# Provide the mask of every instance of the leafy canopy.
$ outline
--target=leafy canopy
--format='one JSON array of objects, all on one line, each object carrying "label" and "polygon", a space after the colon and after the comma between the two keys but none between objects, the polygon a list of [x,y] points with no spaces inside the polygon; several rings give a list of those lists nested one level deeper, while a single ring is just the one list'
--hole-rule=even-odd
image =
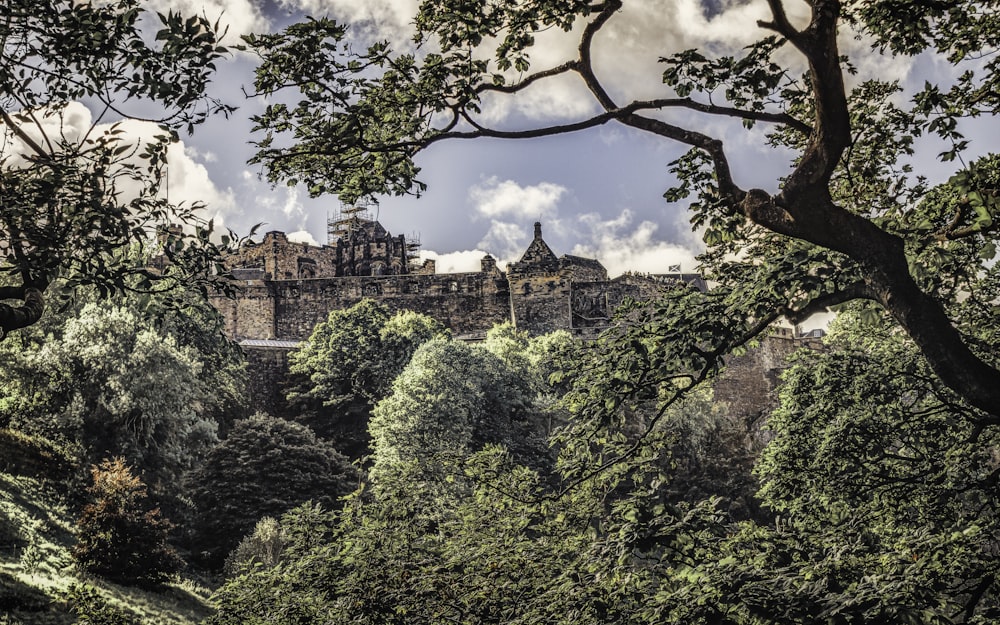
[{"label": "leafy canopy", "polygon": [[[153,16],[161,24],[155,35],[145,32],[146,15],[138,0],[99,2],[12,0],[5,3],[0,25],[0,206],[0,271],[6,277],[0,298],[22,300],[20,307],[0,303],[0,329],[4,334],[36,322],[42,314],[45,291],[53,279],[61,276],[69,288],[92,284],[105,295],[122,291],[167,289],[185,281],[221,285],[220,244],[212,239],[212,224],[200,217],[200,205],[171,205],[162,186],[166,150],[181,128],[190,132],[210,115],[230,108],[205,93],[216,62],[227,51],[218,45],[219,27],[200,17],[185,18],[175,13]],[[154,272],[129,254],[129,247],[154,241],[159,235],[170,267]],[[135,121],[158,127],[151,140],[138,139],[125,130],[136,128]],[[171,224],[182,224],[187,230],[170,229]],[[222,248],[232,242],[222,238]]]}]

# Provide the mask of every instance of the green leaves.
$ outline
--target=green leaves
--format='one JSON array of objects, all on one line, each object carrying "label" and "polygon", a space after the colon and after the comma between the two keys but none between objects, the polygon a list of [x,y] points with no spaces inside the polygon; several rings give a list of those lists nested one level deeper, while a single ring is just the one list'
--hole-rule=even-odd
[{"label": "green leaves", "polygon": [[[16,139],[0,174],[0,201],[3,205],[0,242],[7,255],[0,270],[44,287],[58,276],[71,288],[92,284],[105,297],[129,290],[137,283],[131,278],[146,271],[129,262],[129,248],[147,244],[170,225],[200,226],[199,206],[172,207],[163,197],[161,183],[167,147],[182,127],[190,131],[213,113],[231,110],[205,93],[216,59],[226,51],[217,45],[218,29],[199,17],[184,18],[172,13],[161,17],[165,26],[156,36],[159,47],[149,44],[140,28],[141,8],[135,0],[95,3],[53,0],[40,3],[13,0],[5,5],[6,18],[0,64],[12,71],[0,71],[0,93],[6,125]],[[144,275],[143,288],[173,288],[179,279],[226,287],[215,269],[223,250],[212,242],[183,234],[183,230],[172,238],[197,243],[182,254],[178,245],[167,250],[171,269]],[[129,119],[135,103],[142,101],[144,120],[152,119],[162,124],[164,135],[141,141],[127,137],[118,123],[100,132],[96,128],[108,114]],[[78,127],[80,99],[98,106],[91,127]]]},{"label": "green leaves", "polygon": [[779,89],[790,83],[785,69],[770,59],[786,42],[774,36],[764,38],[746,48],[747,52],[743,57],[724,56],[709,60],[697,49],[690,49],[659,60],[668,66],[663,73],[663,82],[674,89],[678,97],[685,98],[694,93],[712,94],[721,89],[725,102],[735,107],[762,112],[768,104],[779,104]]}]

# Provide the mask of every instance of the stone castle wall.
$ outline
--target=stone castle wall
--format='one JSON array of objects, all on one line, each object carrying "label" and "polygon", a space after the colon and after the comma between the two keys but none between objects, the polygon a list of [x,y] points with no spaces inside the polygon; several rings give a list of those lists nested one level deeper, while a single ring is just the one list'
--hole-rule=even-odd
[{"label": "stone castle wall", "polygon": [[316,324],[326,319],[330,311],[347,308],[367,298],[377,301],[394,311],[411,310],[434,317],[458,336],[483,334],[492,326],[509,318],[509,294],[501,274],[464,273],[435,275],[368,276],[361,278],[325,278],[271,283],[275,320],[275,335],[282,338],[300,340],[308,338]]},{"label": "stone castle wall", "polygon": [[[283,405],[280,386],[287,369],[287,355],[297,342],[309,337],[314,327],[335,310],[347,308],[367,298],[377,301],[394,311],[413,310],[438,320],[460,338],[480,340],[493,325],[508,321],[534,335],[565,329],[580,337],[593,337],[611,324],[614,312],[626,298],[648,301],[680,280],[704,290],[704,282],[696,275],[657,276],[626,274],[609,281],[605,268],[594,260],[565,255],[558,258],[542,240],[540,223],[535,225],[534,239],[520,260],[509,265],[506,273],[499,270],[493,257],[484,257],[481,272],[436,275],[433,260],[421,266],[393,264],[385,275],[376,261],[389,250],[398,255],[407,241],[386,232],[377,222],[353,220],[354,228],[337,241],[337,245],[320,247],[290,242],[284,234],[273,232],[232,260],[234,274],[243,289],[236,299],[216,298],[214,302],[224,317],[226,332],[244,346],[251,375],[250,399],[255,408],[278,413]],[[750,424],[770,411],[775,402],[774,393],[786,356],[806,343],[788,333],[763,339],[761,347],[727,362],[727,370],[714,385],[716,398]]]}]

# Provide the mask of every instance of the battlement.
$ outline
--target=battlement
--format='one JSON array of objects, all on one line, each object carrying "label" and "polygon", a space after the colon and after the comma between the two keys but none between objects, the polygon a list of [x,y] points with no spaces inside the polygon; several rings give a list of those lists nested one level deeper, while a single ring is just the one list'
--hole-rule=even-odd
[{"label": "battlement", "polygon": [[518,327],[535,334],[561,329],[588,336],[608,325],[614,309],[626,297],[652,297],[668,282],[636,278],[609,280],[606,269],[598,260],[569,255],[557,257],[542,237],[541,223],[534,225],[534,238],[519,261],[510,264],[506,273],[500,270],[494,257],[486,254],[477,273],[437,274],[434,260],[427,260],[420,266],[413,263],[415,240],[390,234],[364,207],[343,210],[329,219],[329,245],[318,246],[289,241],[283,232],[267,232],[260,243],[252,244],[227,260],[234,275],[243,285],[242,293],[234,300],[218,298],[213,302],[225,317],[227,334],[238,341],[306,339],[316,324],[325,319],[332,310],[350,307],[363,299],[375,299],[395,310],[415,310],[437,319],[458,336],[480,336],[495,324],[510,320]]}]

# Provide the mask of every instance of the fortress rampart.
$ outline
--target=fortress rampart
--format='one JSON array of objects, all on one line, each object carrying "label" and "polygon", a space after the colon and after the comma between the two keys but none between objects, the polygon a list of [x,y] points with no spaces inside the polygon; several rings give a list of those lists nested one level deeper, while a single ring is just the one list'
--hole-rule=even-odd
[{"label": "fortress rampart", "polygon": [[[379,224],[355,211],[331,224],[331,245],[316,246],[292,242],[281,232],[267,232],[262,242],[249,246],[228,261],[235,277],[241,282],[242,291],[236,299],[216,298],[213,302],[223,315],[227,334],[242,344],[249,360],[251,405],[255,408],[280,414],[282,403],[280,385],[287,370],[287,354],[334,310],[347,308],[365,299],[373,299],[393,310],[412,310],[430,316],[449,328],[458,339],[479,340],[496,324],[508,321],[534,335],[563,329],[582,337],[593,337],[609,325],[615,309],[628,297],[641,300],[654,298],[668,286],[683,282],[704,290],[704,281],[697,275],[676,273],[660,275],[628,274],[610,280],[600,261],[568,255],[557,257],[542,238],[541,224],[535,223],[533,239],[520,259],[501,272],[492,256],[483,257],[480,272],[436,274],[434,261],[416,262],[415,245],[402,237],[394,237]],[[715,385],[716,398],[728,402],[733,412],[751,420],[769,410],[785,356],[805,343],[789,332],[764,339],[762,347],[730,362],[726,372]]]}]

